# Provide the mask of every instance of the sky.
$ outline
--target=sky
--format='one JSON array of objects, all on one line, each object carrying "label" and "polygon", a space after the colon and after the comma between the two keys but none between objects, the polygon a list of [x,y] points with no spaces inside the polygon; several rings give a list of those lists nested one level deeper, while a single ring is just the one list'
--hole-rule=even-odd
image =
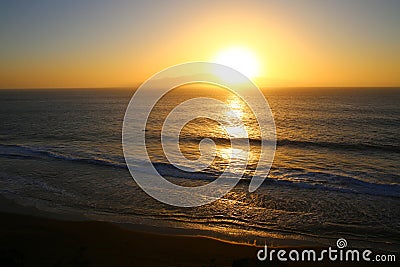
[{"label": "sky", "polygon": [[262,86],[400,86],[400,0],[348,0],[324,1],[314,0],[292,1],[176,1],[160,0],[134,1],[72,0],[68,1],[48,0],[2,0],[0,4],[0,88],[124,87],[135,86],[161,70],[172,65],[193,61],[212,61],[220,52],[232,47],[243,47],[255,54],[260,66],[258,77],[254,77],[255,84]]}]

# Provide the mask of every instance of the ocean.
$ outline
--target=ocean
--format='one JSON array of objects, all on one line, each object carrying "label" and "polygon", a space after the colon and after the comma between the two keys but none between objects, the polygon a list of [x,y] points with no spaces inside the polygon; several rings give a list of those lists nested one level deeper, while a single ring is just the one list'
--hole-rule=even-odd
[{"label": "ocean", "polygon": [[[183,186],[198,186],[214,180],[231,164],[233,172],[243,157],[239,148],[231,159],[230,139],[243,136],[228,136],[218,124],[201,117],[185,125],[179,138],[181,153],[191,160],[199,157],[199,143],[204,137],[214,140],[216,149],[214,161],[204,170],[192,173],[179,171],[163,154],[160,139],[162,123],[174,106],[188,99],[204,96],[216,98],[228,104],[248,127],[251,153],[244,175],[236,187],[222,198],[204,206],[192,208],[180,208],[161,203],[148,196],[135,182],[128,171],[122,151],[121,136],[124,114],[134,90],[114,89],[0,90],[0,193],[22,205],[32,206],[58,214],[80,214],[88,219],[146,226],[165,229],[187,230],[196,233],[242,242],[279,244],[284,240],[298,244],[333,245],[338,238],[346,238],[350,246],[396,251],[400,249],[400,90],[380,88],[290,88],[262,89],[274,115],[277,137],[277,147],[272,167],[259,174],[267,178],[255,192],[248,192],[249,182],[258,163],[260,141],[256,123],[249,109],[236,96],[216,88],[203,87],[178,88],[164,97],[151,113],[145,130],[148,153],[156,169],[170,181]],[[219,107],[196,107],[193,112],[213,109],[217,115],[221,111]],[[134,158],[139,167],[143,158]],[[194,169],[198,166],[185,166]]]}]

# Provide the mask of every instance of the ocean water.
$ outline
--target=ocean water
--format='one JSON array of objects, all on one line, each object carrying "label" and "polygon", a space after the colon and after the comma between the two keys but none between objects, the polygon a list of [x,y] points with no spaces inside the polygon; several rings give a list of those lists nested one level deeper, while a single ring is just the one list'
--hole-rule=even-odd
[{"label": "ocean water", "polygon": [[[177,170],[164,155],[160,141],[162,124],[169,112],[179,103],[195,97],[212,97],[227,103],[247,126],[250,142],[250,157],[242,179],[234,189],[218,201],[196,208],[180,208],[163,204],[153,199],[140,189],[129,174],[122,152],[121,135],[124,114],[134,90],[109,89],[71,90],[0,90],[0,193],[22,204],[58,213],[79,213],[90,219],[182,229],[189,229],[228,239],[245,242],[277,242],[281,239],[292,240],[297,243],[331,245],[342,236],[353,246],[399,251],[400,243],[400,104],[400,90],[378,89],[345,89],[307,88],[262,89],[274,115],[277,135],[277,148],[271,169],[259,174],[268,178],[254,193],[248,193],[249,182],[259,161],[260,137],[256,122],[248,107],[237,97],[223,89],[200,87],[178,88],[164,97],[150,114],[146,130],[146,143],[149,155],[156,169],[173,183],[188,186],[195,186],[207,183],[217,178],[229,165],[234,167],[245,157],[240,148],[233,152],[234,158],[228,158],[232,151],[230,138],[240,139],[245,137],[228,135],[218,124],[205,118],[195,119],[182,129],[180,136],[180,148],[184,156],[193,160],[200,156],[199,143],[203,138],[211,138],[216,144],[215,158],[211,165],[202,171],[190,173]],[[218,105],[197,107],[192,111],[200,113],[211,109],[229,122],[229,114],[224,114]],[[139,167],[143,159],[134,158]]]}]

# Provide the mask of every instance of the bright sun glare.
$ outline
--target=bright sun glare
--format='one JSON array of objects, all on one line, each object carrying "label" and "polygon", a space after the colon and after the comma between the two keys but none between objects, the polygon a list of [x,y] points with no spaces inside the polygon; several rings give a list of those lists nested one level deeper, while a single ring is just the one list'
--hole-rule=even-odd
[{"label": "bright sun glare", "polygon": [[222,64],[232,68],[240,72],[249,78],[253,78],[259,75],[259,64],[256,58],[251,51],[244,48],[238,47],[234,47],[222,51],[217,55],[213,61],[216,63]]}]

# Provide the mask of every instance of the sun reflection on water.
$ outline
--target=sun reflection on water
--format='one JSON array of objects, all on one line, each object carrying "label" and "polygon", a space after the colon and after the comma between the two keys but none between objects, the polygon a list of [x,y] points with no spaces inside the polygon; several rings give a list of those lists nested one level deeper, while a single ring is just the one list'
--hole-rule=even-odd
[{"label": "sun reflection on water", "polygon": [[230,96],[227,100],[227,105],[229,106],[230,110],[231,111],[228,111],[226,115],[228,116],[235,117],[242,119],[244,116],[244,112],[245,106],[240,98],[236,96]]}]

